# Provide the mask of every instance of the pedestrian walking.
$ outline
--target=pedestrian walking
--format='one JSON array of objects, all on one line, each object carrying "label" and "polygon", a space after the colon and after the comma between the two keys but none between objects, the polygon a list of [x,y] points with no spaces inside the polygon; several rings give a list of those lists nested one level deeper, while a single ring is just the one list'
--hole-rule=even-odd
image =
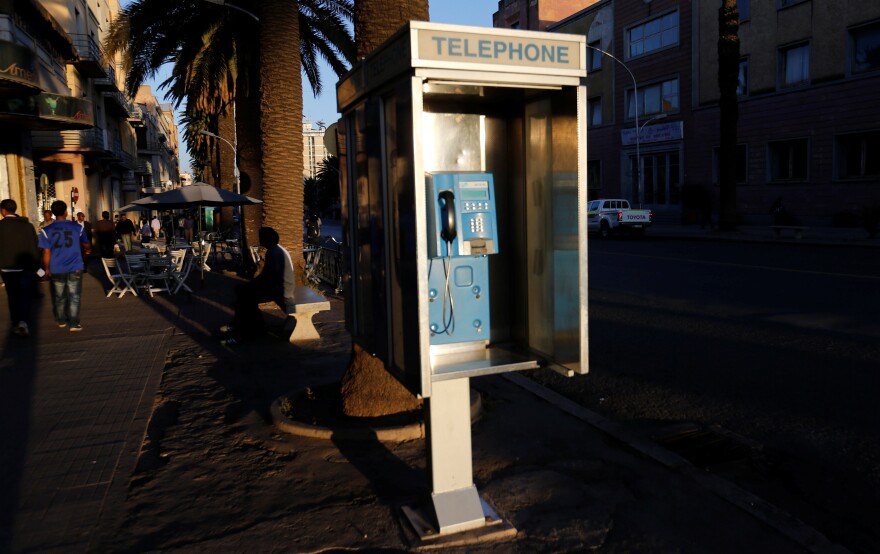
[{"label": "pedestrian walking", "polygon": [[160,233],[162,225],[161,221],[159,219],[157,214],[151,220],[150,224],[152,231],[152,236],[157,242],[160,237]]},{"label": "pedestrian walking", "polygon": [[307,221],[307,238],[309,243],[315,245],[320,243],[321,230],[322,222],[320,218],[317,214],[312,214]]},{"label": "pedestrian walking", "polygon": [[[91,223],[86,220],[85,213],[79,210],[76,215],[77,221],[83,228],[86,234],[86,237],[89,244],[91,247],[93,244],[93,227]],[[83,254],[84,263],[88,264],[87,263],[88,255],[84,251]]]},{"label": "pedestrian walking", "polygon": [[45,272],[44,279],[49,280],[55,320],[60,329],[69,326],[71,332],[81,331],[80,316],[80,303],[82,287],[83,267],[81,251],[90,253],[91,248],[86,238],[84,229],[78,223],[67,220],[67,203],[57,199],[52,205],[52,212],[57,220],[40,231],[38,245],[42,250],[42,264]]},{"label": "pedestrian walking", "polygon": [[52,211],[50,210],[44,210],[43,215],[43,220],[40,224],[39,228],[41,230],[50,224],[54,222]]},{"label": "pedestrian walking", "polygon": [[100,254],[103,258],[110,258],[114,257],[114,247],[116,243],[116,235],[114,223],[110,219],[110,215],[108,211],[102,211],[102,218],[94,227],[94,231]]},{"label": "pedestrian walking", "polygon": [[192,214],[187,214],[184,220],[183,225],[185,239],[187,243],[191,243],[193,239],[194,219]]},{"label": "pedestrian walking", "polygon": [[131,252],[132,242],[132,238],[136,230],[133,223],[127,218],[125,213],[119,215],[119,221],[116,226],[116,233],[123,242],[124,248],[126,253]]},{"label": "pedestrian walking", "polygon": [[35,228],[27,219],[16,214],[17,204],[13,199],[4,199],[0,204],[0,265],[0,271],[8,299],[9,310],[14,334],[23,337],[28,336],[31,322],[31,304],[35,287],[35,273],[39,267],[39,250],[37,246],[37,237]]},{"label": "pedestrian walking", "polygon": [[140,232],[141,236],[141,241],[142,245],[144,244],[148,244],[151,240],[153,233],[153,229],[149,222],[145,222]]}]

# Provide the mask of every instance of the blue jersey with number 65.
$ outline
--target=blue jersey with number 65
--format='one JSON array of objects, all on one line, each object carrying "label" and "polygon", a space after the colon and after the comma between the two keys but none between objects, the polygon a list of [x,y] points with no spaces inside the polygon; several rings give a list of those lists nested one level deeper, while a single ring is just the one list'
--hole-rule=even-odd
[{"label": "blue jersey with number 65", "polygon": [[68,220],[61,220],[53,223],[42,229],[39,234],[38,247],[51,250],[49,272],[55,274],[67,273],[84,269],[81,251],[81,243],[88,243],[83,226],[76,222]]}]

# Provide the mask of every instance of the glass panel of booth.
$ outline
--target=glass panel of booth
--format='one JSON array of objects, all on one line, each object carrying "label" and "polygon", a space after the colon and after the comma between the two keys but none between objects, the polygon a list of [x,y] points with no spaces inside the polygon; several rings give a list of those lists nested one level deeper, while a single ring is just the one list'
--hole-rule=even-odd
[{"label": "glass panel of booth", "polygon": [[[459,97],[458,102],[433,98],[427,93],[422,114],[422,156],[425,172],[484,172],[494,180],[494,194],[498,212],[498,256],[489,256],[491,300],[491,352],[437,356],[432,345],[432,380],[476,375],[534,367],[540,357],[542,364],[562,366],[575,371],[581,371],[581,314],[578,215],[578,112],[574,89],[531,94],[532,101],[525,100],[521,92],[482,86],[479,93]],[[480,102],[487,98],[504,98],[520,103],[522,111],[494,109],[509,102]],[[465,207],[469,190],[465,186],[458,192]],[[513,353],[533,353],[529,358],[517,358]],[[425,84],[425,91],[441,88]],[[508,365],[506,370],[492,365]],[[509,349],[503,356],[497,351]]]},{"label": "glass panel of booth", "polygon": [[531,349],[545,354],[559,364],[565,366],[579,366],[581,350],[580,312],[581,314],[578,227],[578,170],[577,115],[574,102],[557,101],[558,95],[526,104],[526,138],[524,158],[526,166],[526,232],[528,264],[529,344]]},{"label": "glass panel of booth", "polygon": [[[579,205],[586,196],[586,171],[581,171],[577,159],[586,157],[586,98],[582,86],[536,87],[505,84],[457,85],[409,74],[368,91],[343,108],[345,139],[340,155],[346,177],[344,208],[349,250],[350,294],[346,299],[347,320],[354,340],[377,357],[414,393],[430,397],[432,382],[545,366],[580,372],[586,345],[585,227],[579,237]],[[458,289],[454,307],[442,295]],[[435,272],[445,271],[443,280],[433,281]]]}]

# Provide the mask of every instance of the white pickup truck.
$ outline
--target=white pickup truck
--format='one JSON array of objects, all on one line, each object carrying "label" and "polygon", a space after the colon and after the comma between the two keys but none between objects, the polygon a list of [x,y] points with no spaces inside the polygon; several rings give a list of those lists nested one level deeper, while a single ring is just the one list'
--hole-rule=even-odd
[{"label": "white pickup truck", "polygon": [[603,199],[590,201],[588,205],[588,231],[597,231],[602,238],[607,238],[612,232],[631,231],[641,236],[647,227],[651,225],[653,218],[653,212],[649,210],[637,209],[632,209],[628,201],[624,199]]}]

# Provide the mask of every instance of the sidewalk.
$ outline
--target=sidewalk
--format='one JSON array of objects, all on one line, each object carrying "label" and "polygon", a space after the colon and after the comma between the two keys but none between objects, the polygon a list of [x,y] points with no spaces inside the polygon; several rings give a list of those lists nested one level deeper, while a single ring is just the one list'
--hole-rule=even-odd
[{"label": "sidewalk", "polygon": [[[210,272],[201,288],[196,273],[190,279],[193,295],[104,298],[100,278],[84,278],[81,334],[55,328],[47,290],[36,308],[39,319],[29,340],[12,337],[6,317],[0,318],[0,345],[0,552],[173,551],[275,551],[312,552],[351,549],[415,550],[419,547],[400,513],[400,506],[423,501],[429,495],[425,440],[394,443],[327,441],[278,433],[268,421],[269,404],[282,393],[339,381],[351,350],[340,299],[331,298],[332,310],[314,317],[323,339],[304,349],[273,336],[229,350],[221,348],[213,331],[230,318],[234,277]],[[602,551],[791,552],[835,550],[822,536],[745,493],[694,468],[678,457],[625,436],[616,426],[518,375],[477,378],[470,384],[483,395],[483,416],[473,427],[474,478],[482,495],[519,533],[510,543],[469,546],[467,552],[560,552],[598,548]],[[284,315],[276,309],[265,313],[272,326],[280,327]],[[1,294],[0,309],[6,314],[6,295]]]}]

